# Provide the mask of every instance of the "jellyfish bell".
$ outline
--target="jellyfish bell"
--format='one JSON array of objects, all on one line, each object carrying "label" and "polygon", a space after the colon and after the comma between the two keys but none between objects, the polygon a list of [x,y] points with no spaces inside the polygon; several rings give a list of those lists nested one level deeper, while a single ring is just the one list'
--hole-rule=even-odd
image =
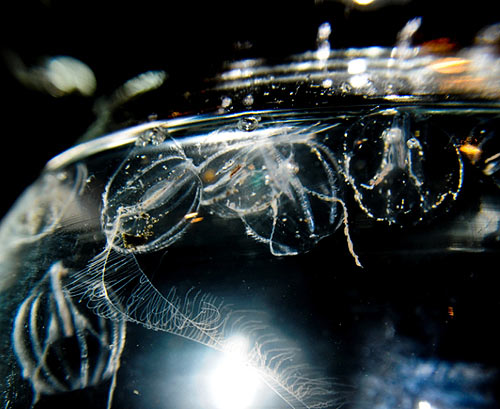
[{"label": "jellyfish bell", "polygon": [[353,189],[355,198],[367,215],[377,220],[399,225],[418,222],[446,202],[456,199],[462,185],[463,164],[457,147],[449,135],[429,120],[410,110],[391,109],[374,112],[363,117],[346,131],[344,141],[344,171],[346,179]]},{"label": "jellyfish bell", "polygon": [[133,149],[111,178],[105,190],[103,198],[102,226],[107,238],[108,245],[121,252],[143,253],[164,248],[179,238],[190,223],[186,215],[196,213],[200,204],[201,186],[200,180],[191,162],[180,147],[170,139],[166,143],[144,144],[144,138],[139,138],[140,144]]},{"label": "jellyfish bell", "polygon": [[272,254],[277,256],[294,255],[308,250],[322,238],[332,234],[339,225],[338,207],[342,206],[345,213],[337,178],[336,162],[330,149],[321,142],[322,135],[334,125],[328,124],[315,124],[293,127],[284,125],[269,127],[264,134],[261,130],[253,130],[244,132],[252,139],[241,142],[230,143],[216,154],[208,158],[200,167],[201,178],[204,183],[202,204],[209,207],[222,217],[239,217],[244,224],[248,235],[261,242],[268,244]]},{"label": "jellyfish bell", "polygon": [[22,376],[30,382],[33,390],[33,405],[44,395],[50,395],[82,389],[92,386],[96,386],[110,379],[107,408],[111,408],[117,373],[126,337],[126,326],[123,318],[114,312],[109,313],[110,320],[87,314],[71,296],[63,282],[70,273],[61,262],[55,262],[20,305],[14,320],[12,335],[13,349],[22,372]]}]

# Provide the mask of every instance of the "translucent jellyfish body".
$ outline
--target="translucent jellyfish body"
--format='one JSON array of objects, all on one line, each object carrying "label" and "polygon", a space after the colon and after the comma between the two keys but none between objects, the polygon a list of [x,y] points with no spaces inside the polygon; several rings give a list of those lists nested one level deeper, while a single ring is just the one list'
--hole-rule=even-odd
[{"label": "translucent jellyfish body", "polygon": [[185,216],[197,211],[200,202],[201,184],[194,167],[181,148],[171,141],[168,145],[144,144],[144,140],[140,138],[141,144],[133,149],[111,178],[106,188],[103,200],[102,224],[109,245],[118,251],[140,253],[161,249],[176,241],[190,222]]},{"label": "translucent jellyfish body", "polygon": [[[91,307],[102,315],[107,313],[107,307],[111,305],[129,320],[153,328],[175,333],[192,330],[199,336],[209,339],[220,318],[213,306],[213,302],[203,298],[182,308],[175,292],[163,295],[149,280],[135,255],[155,253],[168,247],[180,239],[192,224],[192,218],[205,208],[220,218],[241,218],[249,236],[268,245],[272,254],[281,256],[296,254],[310,249],[322,238],[334,232],[341,223],[345,223],[349,249],[358,263],[347,231],[347,210],[339,196],[334,160],[331,151],[316,138],[332,125],[294,126],[270,126],[258,129],[258,124],[242,129],[238,120],[235,127],[230,126],[214,133],[185,140],[182,144],[170,138],[147,144],[139,134],[137,144],[118,167],[105,188],[101,221],[106,243],[102,251],[90,261],[87,268],[76,275],[71,285],[73,293],[89,295]],[[343,219],[338,214],[339,204],[342,208]],[[146,130],[147,135],[156,134],[150,130]]]},{"label": "translucent jellyfish body", "polygon": [[[87,365],[84,351],[113,340],[125,321],[140,324],[126,334],[131,338],[149,329],[172,334],[230,356],[234,339],[245,338],[242,360],[282,400],[281,405],[296,408],[338,407],[343,403],[338,386],[300,362],[302,358],[280,328],[248,308],[260,308],[260,300],[247,302],[244,297],[255,298],[250,286],[234,294],[232,285],[259,275],[259,289],[276,281],[262,265],[280,265],[280,284],[284,288],[291,282],[288,267],[298,263],[295,278],[308,275],[310,263],[323,253],[330,268],[324,273],[351,276],[336,257],[347,249],[334,240],[325,240],[343,225],[350,252],[359,265],[348,233],[347,204],[356,212],[360,208],[373,218],[396,224],[419,221],[437,209],[447,209],[462,187],[461,153],[449,135],[436,126],[433,111],[401,107],[366,114],[366,110],[306,112],[260,111],[149,122],[78,146],[51,162],[37,184],[48,184],[39,194],[48,197],[32,219],[41,221],[23,243],[28,257],[18,257],[27,288],[12,299],[12,318],[5,328],[13,331],[13,346],[8,346],[15,371],[9,379],[24,377],[32,386],[36,396],[76,390],[114,381],[113,358],[103,353],[98,370],[94,360]],[[60,344],[71,345],[73,352],[69,370],[54,367],[52,356],[61,352]],[[282,293],[289,299],[302,290],[298,283],[296,292],[270,293],[262,299],[280,302]],[[492,149],[481,167],[493,173],[496,150]],[[440,124],[455,123],[458,115],[440,112]],[[343,202],[352,187],[356,201]],[[29,203],[20,201],[13,215],[21,208],[30,210]],[[54,189],[61,184],[61,204]],[[129,361],[124,359],[123,372],[130,371]],[[44,261],[44,268],[26,268]],[[174,348],[157,352],[178,354]],[[83,221],[74,230],[74,220]],[[378,256],[365,250],[368,258]],[[157,351],[150,352],[156,362]],[[367,242],[373,238],[367,230]],[[51,206],[50,195],[57,201]]]},{"label": "translucent jellyfish body", "polygon": [[19,277],[15,273],[17,264],[16,259],[17,255],[25,247],[33,244],[63,229],[67,231],[76,228],[78,222],[89,219],[87,211],[77,199],[82,194],[88,174],[86,167],[81,163],[76,166],[61,171],[45,173],[42,177],[25,191],[5,218],[0,227],[0,240],[3,244],[0,248],[0,292],[5,290],[12,286]]},{"label": "translucent jellyfish body", "polygon": [[[189,292],[182,298],[174,287],[162,292],[152,281],[144,260],[159,254],[182,238],[188,238],[195,214],[211,213],[213,218],[240,219],[246,228],[247,238],[242,228],[242,240],[256,240],[267,244],[273,255],[291,255],[311,249],[318,240],[333,232],[348,217],[339,192],[333,156],[328,148],[320,142],[320,134],[332,125],[292,126],[275,123],[261,127],[258,122],[246,118],[243,122],[238,120],[213,132],[179,140],[149,137],[157,134],[149,129],[139,135],[137,142],[109,179],[102,196],[101,228],[105,237],[104,249],[88,262],[86,268],[72,275],[68,285],[72,295],[86,300],[87,305],[100,317],[113,319],[117,315],[128,321],[189,339],[225,353],[231,348],[231,338],[244,336],[248,340],[250,349],[244,362],[292,408],[331,406],[339,397],[328,380],[311,374],[309,367],[299,363],[294,349],[276,335],[269,325],[244,312],[232,311],[217,298],[200,292]],[[344,219],[338,215],[339,205],[343,211]]]},{"label": "translucent jellyfish body", "polygon": [[410,110],[400,110],[390,109],[372,113],[363,117],[345,132],[344,147],[344,171],[348,182],[354,190],[356,200],[367,215],[378,220],[396,224],[415,223],[422,220],[426,215],[446,202],[455,199],[462,185],[463,164],[457,147],[449,135],[438,127],[433,125],[429,118],[421,117]]},{"label": "translucent jellyfish body", "polygon": [[75,204],[75,198],[81,193],[88,175],[87,170],[83,164],[79,164],[75,168],[53,173],[46,173],[34,184],[24,192],[6,219],[9,223],[3,223],[0,235],[7,237],[17,245],[24,244],[38,240],[50,234],[66,221],[70,222],[82,210]]},{"label": "translucent jellyfish body", "polygon": [[338,222],[337,207],[341,201],[332,154],[327,147],[317,140],[318,134],[327,127],[317,125],[310,127],[292,127],[286,126],[269,128],[262,131],[249,132],[251,138],[231,143],[204,162],[200,169],[201,178],[204,183],[203,196],[203,204],[209,206],[221,217],[240,217],[244,224],[249,235],[257,240],[268,244],[272,255],[292,255],[311,248],[318,240],[330,234],[336,229]]},{"label": "translucent jellyfish body", "polygon": [[22,369],[22,375],[31,383],[34,395],[33,402],[38,400],[40,396],[72,391],[99,384],[111,378],[111,383],[108,398],[108,408],[110,408],[115,384],[115,379],[126,337],[125,322],[115,314],[111,314],[112,319],[108,320],[86,314],[71,297],[63,282],[69,271],[64,266],[59,262],[54,264],[21,304],[15,317],[12,335],[14,351]]}]

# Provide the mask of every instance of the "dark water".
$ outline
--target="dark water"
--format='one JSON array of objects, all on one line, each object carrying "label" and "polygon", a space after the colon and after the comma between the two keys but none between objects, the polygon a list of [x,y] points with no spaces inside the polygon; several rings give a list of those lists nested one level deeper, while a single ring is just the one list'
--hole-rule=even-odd
[{"label": "dark water", "polygon": [[74,149],[53,160],[2,222],[0,263],[2,407],[8,408],[70,406],[196,408],[493,408],[498,407],[499,378],[497,269],[500,221],[496,134],[498,110],[490,105],[374,107],[364,110],[256,112],[152,122]]}]

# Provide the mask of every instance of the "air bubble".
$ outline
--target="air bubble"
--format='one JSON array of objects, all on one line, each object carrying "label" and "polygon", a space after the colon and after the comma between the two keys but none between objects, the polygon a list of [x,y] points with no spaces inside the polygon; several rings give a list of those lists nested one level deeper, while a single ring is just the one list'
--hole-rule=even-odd
[{"label": "air bubble", "polygon": [[331,27],[330,23],[326,22],[318,26],[317,39],[317,43],[316,58],[320,61],[322,65],[326,64],[326,59],[327,61],[330,55],[331,49],[329,41],[329,38],[331,34]]},{"label": "air bubble", "polygon": [[351,77],[349,81],[351,86],[355,88],[362,88],[366,87],[370,85],[370,81],[369,76],[368,74],[356,74]]},{"label": "air bubble", "polygon": [[249,132],[255,130],[259,125],[260,118],[253,116],[249,116],[251,117],[245,117],[240,119],[238,122],[237,126],[240,130]]},{"label": "air bubble", "polygon": [[141,133],[138,137],[136,141],[136,146],[145,147],[149,145],[153,145],[156,146],[164,142],[168,134],[168,129],[161,127],[154,127],[156,128],[149,129]]}]

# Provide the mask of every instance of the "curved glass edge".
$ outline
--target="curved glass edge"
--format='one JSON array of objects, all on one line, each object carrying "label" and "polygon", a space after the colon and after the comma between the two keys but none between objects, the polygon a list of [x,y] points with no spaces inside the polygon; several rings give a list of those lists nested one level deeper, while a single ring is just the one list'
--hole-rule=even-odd
[{"label": "curved glass edge", "polygon": [[[213,115],[205,114],[207,115],[199,115],[152,121],[125,128],[83,143],[74,146],[54,157],[45,166],[45,171],[54,171],[84,158],[106,151],[135,143],[140,134],[147,130],[155,128],[163,128],[177,131],[191,127],[213,119]],[[245,115],[251,115],[258,112],[248,111],[248,112],[229,114],[220,117],[220,119],[230,120]],[[258,111],[259,116],[273,111]]]},{"label": "curved glass edge", "polygon": [[[289,122],[298,123],[306,119],[310,121],[329,122],[351,118],[361,117],[375,110],[388,108],[408,110],[417,110],[420,114],[429,115],[497,115],[500,108],[500,102],[458,102],[452,101],[441,103],[411,103],[405,104],[400,101],[391,103],[386,101],[378,104],[366,104],[359,106],[324,107],[313,109],[246,110],[229,113],[211,113],[160,120],[156,120],[125,128],[109,134],[75,145],[51,159],[45,166],[45,171],[56,171],[70,164],[90,156],[109,150],[134,144],[142,133],[148,130],[156,128],[165,128],[174,138],[178,132],[196,128],[197,135],[189,137],[189,144],[204,142],[206,138],[210,138],[210,142],[216,142],[222,139],[227,141],[232,135],[220,134],[220,124],[225,122],[229,125],[239,118],[255,116],[259,118],[266,115],[270,120],[264,121],[269,125],[273,123],[273,119],[283,125]],[[212,123],[216,118],[219,128],[213,128]],[[217,129],[218,138],[212,133]],[[205,124],[207,133],[203,133]]]}]

